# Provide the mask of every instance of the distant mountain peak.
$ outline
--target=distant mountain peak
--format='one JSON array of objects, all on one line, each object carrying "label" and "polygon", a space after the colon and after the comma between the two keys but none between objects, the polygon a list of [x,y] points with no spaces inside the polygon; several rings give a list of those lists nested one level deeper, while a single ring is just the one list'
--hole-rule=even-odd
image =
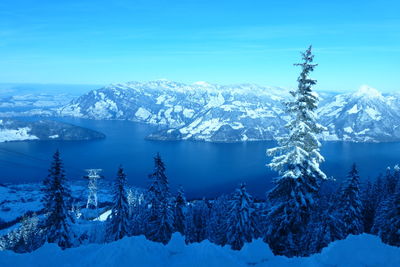
[{"label": "distant mountain peak", "polygon": [[354,96],[359,97],[377,98],[383,98],[382,94],[376,89],[367,85],[362,85],[354,94]]},{"label": "distant mountain peak", "polygon": [[211,84],[205,81],[196,81],[198,82],[194,82],[193,85],[203,86],[207,87],[212,85]]}]

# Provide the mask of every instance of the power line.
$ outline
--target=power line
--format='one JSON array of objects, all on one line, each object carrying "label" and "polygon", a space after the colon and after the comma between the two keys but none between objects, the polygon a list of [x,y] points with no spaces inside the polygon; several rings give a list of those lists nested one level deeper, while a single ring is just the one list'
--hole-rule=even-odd
[{"label": "power line", "polygon": [[14,165],[20,167],[26,168],[26,167],[30,168],[37,169],[47,170],[48,169],[44,167],[34,166],[30,165],[25,163],[8,161],[6,160],[0,159],[0,163],[1,162],[8,164]]},{"label": "power line", "polygon": [[36,157],[32,156],[28,154],[16,151],[10,150],[4,148],[0,148],[3,152],[5,152],[18,155],[21,156],[22,156],[35,160],[44,162],[48,162],[48,160],[46,160]]},{"label": "power line", "polygon": [[[20,157],[23,157],[42,162],[43,163],[51,164],[51,160],[47,160],[34,156],[21,152],[11,150],[2,148],[0,148],[0,151],[6,152],[7,153],[16,155]],[[48,170],[48,168],[46,167],[32,166],[28,164],[19,162],[19,163],[2,160],[0,158],[0,161],[6,162],[8,164],[12,164],[18,166],[40,169]],[[82,170],[78,169],[74,167],[70,166],[67,171],[71,173],[72,170],[72,174],[78,176],[82,176]]]}]

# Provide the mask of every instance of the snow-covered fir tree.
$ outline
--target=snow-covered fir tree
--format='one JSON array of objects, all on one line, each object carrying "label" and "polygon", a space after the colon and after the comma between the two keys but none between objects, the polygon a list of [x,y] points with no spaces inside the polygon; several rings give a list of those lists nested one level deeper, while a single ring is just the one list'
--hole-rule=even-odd
[{"label": "snow-covered fir tree", "polygon": [[146,237],[150,240],[167,244],[171,238],[174,228],[174,221],[170,190],[167,177],[165,173],[165,165],[158,152],[155,158],[154,157],[155,168],[153,173],[149,176],[152,181],[148,193],[148,201],[149,209],[147,212]]},{"label": "snow-covered fir tree", "polygon": [[185,227],[185,241],[188,245],[190,243],[201,242],[207,238],[208,223],[210,214],[210,210],[204,199],[202,200],[198,200],[191,203],[188,207],[186,218]]},{"label": "snow-covered fir tree", "polygon": [[43,195],[42,201],[43,203],[45,215],[45,220],[43,224],[45,231],[47,243],[57,243],[62,248],[67,248],[71,246],[73,234],[70,225],[73,219],[68,209],[71,205],[71,199],[70,190],[66,180],[63,164],[58,149],[53,156],[53,161],[49,170],[49,174],[44,180],[42,189]]},{"label": "snow-covered fir tree", "polygon": [[108,224],[108,237],[113,241],[120,239],[129,234],[129,221],[128,223],[129,215],[129,209],[127,197],[126,186],[126,175],[121,165],[118,169],[117,176],[114,183],[113,192],[113,205],[111,211],[111,215]]},{"label": "snow-covered fir tree", "polygon": [[223,246],[227,244],[227,221],[229,210],[229,199],[226,195],[222,195],[215,200],[212,204],[210,212],[210,217],[209,222],[207,225],[207,235],[209,240],[215,244]]},{"label": "snow-covered fir tree", "polygon": [[231,246],[231,248],[235,250],[239,250],[243,247],[244,243],[251,242],[254,237],[258,235],[258,231],[259,231],[257,223],[258,222],[256,210],[253,200],[252,196],[247,192],[245,184],[242,184],[235,192],[232,197],[229,203],[229,207],[230,207],[227,221],[227,241]]},{"label": "snow-covered fir tree", "polygon": [[321,184],[321,189],[317,199],[316,206],[313,211],[308,229],[308,233],[302,243],[305,249],[311,253],[317,253],[319,252],[330,243],[337,240],[343,239],[344,235],[342,229],[343,225],[339,211],[338,205],[340,192],[336,181],[328,179]]},{"label": "snow-covered fir tree", "polygon": [[325,129],[316,122],[317,118],[315,112],[319,103],[318,95],[312,91],[312,86],[316,84],[316,80],[312,80],[309,76],[316,66],[313,62],[313,57],[310,46],[302,55],[303,62],[296,65],[301,67],[301,72],[298,78],[298,88],[291,92],[293,99],[285,104],[287,113],[291,118],[286,127],[289,133],[281,138],[277,139],[279,146],[268,150],[268,154],[273,157],[269,165],[274,170],[279,172],[280,176],[274,180],[276,186],[267,194],[271,209],[268,215],[268,229],[265,239],[276,254],[285,254],[291,256],[304,254],[300,242],[304,237],[319,187],[319,182],[327,177],[320,169],[319,164],[324,160],[320,153],[320,143],[317,136]]},{"label": "snow-covered fir tree", "polygon": [[345,236],[351,234],[355,235],[363,233],[363,220],[362,211],[363,209],[360,194],[360,185],[358,171],[356,165],[357,164],[353,164],[347,178],[346,182],[342,189],[339,202],[339,210],[342,222],[343,222],[342,230]]},{"label": "snow-covered fir tree", "polygon": [[41,246],[44,242],[43,230],[39,226],[39,220],[36,214],[34,213],[31,215],[26,215],[22,218],[20,227],[13,230],[3,237],[0,241],[0,250],[12,250],[18,253],[22,253],[31,252],[35,250]]},{"label": "snow-covered fir tree", "polygon": [[390,198],[390,207],[384,217],[386,221],[380,225],[379,235],[384,242],[388,244],[400,247],[400,185],[397,185],[395,193]]},{"label": "snow-covered fir tree", "polygon": [[364,232],[369,233],[371,233],[371,230],[374,222],[376,210],[378,205],[378,196],[375,194],[374,187],[371,181],[367,181],[365,185],[364,185],[361,193],[362,209],[363,207],[362,214],[363,218]]},{"label": "snow-covered fir tree", "polygon": [[308,227],[309,232],[308,237],[306,242],[303,242],[305,248],[311,253],[316,253],[320,252],[323,248],[328,246],[331,242],[345,238],[342,229],[343,223],[341,219],[340,215],[334,205],[329,205],[329,207],[322,206],[318,208],[317,214],[314,214],[312,221],[309,228]]},{"label": "snow-covered fir tree", "polygon": [[393,170],[389,167],[387,167],[386,174],[384,178],[384,194],[387,196],[393,195],[395,192],[398,180],[397,182],[397,179],[398,175],[396,175],[396,171],[398,167],[397,164],[394,169],[394,172],[391,171]]},{"label": "snow-covered fir tree", "polygon": [[381,173],[374,182],[372,186],[372,189],[370,194],[370,198],[366,201],[364,201],[368,206],[369,204],[373,214],[369,215],[371,216],[373,215],[372,220],[373,221],[370,221],[368,225],[369,229],[367,227],[366,232],[367,232],[375,234],[378,234],[379,229],[378,225],[380,224],[375,222],[377,222],[381,219],[379,213],[383,214],[379,211],[386,207],[384,206],[386,205],[382,205],[385,199],[386,194],[385,193],[385,188],[384,177]]},{"label": "snow-covered fir tree", "polygon": [[397,189],[397,187],[400,183],[400,167],[399,165],[395,165],[393,169],[393,176],[395,181],[396,187]]},{"label": "snow-covered fir tree", "polygon": [[144,225],[144,221],[146,221],[146,203],[144,195],[144,193],[139,191],[136,189],[129,189],[128,192],[128,197],[127,197],[129,208],[130,230],[130,235],[132,235],[136,236],[144,234],[145,229]]},{"label": "snow-covered fir tree", "polygon": [[379,189],[375,194],[379,194],[377,207],[376,208],[374,220],[371,232],[375,234],[380,235],[380,233],[383,228],[387,228],[386,224],[389,223],[387,219],[388,214],[395,208],[394,197],[395,197],[398,180],[398,173],[397,175],[398,170],[396,166],[394,174],[391,172],[391,168],[388,167],[385,175],[381,180],[377,181],[376,188]]},{"label": "snow-covered fir tree", "polygon": [[42,231],[39,227],[39,220],[36,214],[34,213],[33,212],[32,216],[25,216],[22,220],[20,229],[22,238],[24,245],[24,252],[30,252],[38,248],[42,245],[43,238],[42,237]]},{"label": "snow-covered fir tree", "polygon": [[174,201],[174,227],[175,231],[180,233],[184,236],[185,225],[185,221],[186,207],[187,203],[184,192],[182,187],[180,187]]}]

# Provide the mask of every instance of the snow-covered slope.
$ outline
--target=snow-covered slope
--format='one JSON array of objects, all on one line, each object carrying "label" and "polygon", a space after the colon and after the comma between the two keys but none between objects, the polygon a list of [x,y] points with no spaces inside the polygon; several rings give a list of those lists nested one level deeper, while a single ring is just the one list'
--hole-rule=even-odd
[{"label": "snow-covered slope", "polygon": [[377,237],[365,234],[358,236],[350,236],[345,240],[333,242],[320,253],[306,258],[288,258],[281,256],[274,256],[266,244],[260,240],[245,245],[241,251],[234,251],[227,247],[220,247],[206,241],[189,245],[185,245],[183,238],[179,235],[175,234],[169,244],[165,246],[160,243],[156,243],[146,240],[143,236],[126,238],[119,241],[107,244],[95,244],[69,249],[63,251],[53,244],[48,244],[34,252],[25,254],[18,254],[8,251],[0,252],[0,266],[11,266],[15,267],[24,266],[52,266],[95,266],[99,267],[120,266],[184,267],[189,266],[221,267],[250,266],[349,266],[355,267],[368,266],[377,266],[394,267],[400,265],[400,249],[383,244]]},{"label": "snow-covered slope", "polygon": [[[41,191],[42,183],[27,183],[25,184],[8,184],[4,185],[0,184],[0,236],[8,233],[18,225],[13,224],[3,227],[2,223],[7,222],[15,222],[20,217],[28,213],[34,212],[39,213],[43,206],[41,200],[43,197],[43,192]],[[81,177],[72,177],[78,180],[70,181],[70,186],[72,195],[77,202],[82,205],[86,204],[88,192],[87,191],[87,181],[81,179]],[[111,186],[108,182],[102,181],[99,184],[98,196],[99,206],[103,207],[108,210],[108,204],[112,199],[112,195],[110,191]],[[130,188],[133,190],[139,190],[135,188]]]},{"label": "snow-covered slope", "polygon": [[319,111],[320,120],[329,130],[330,138],[335,139],[349,141],[370,141],[374,142],[385,141],[396,141],[400,140],[400,113],[399,98],[395,95],[383,96],[380,92],[373,88],[366,86],[362,86],[359,90],[354,93],[335,96],[333,101],[321,107]]},{"label": "snow-covered slope", "polygon": [[[152,134],[148,138],[164,140],[198,140],[222,142],[233,141],[260,140],[270,140],[283,134],[285,130],[284,126],[287,120],[282,103],[288,96],[288,91],[280,88],[265,87],[249,84],[223,86],[199,82],[191,85],[163,80],[142,83],[136,82],[111,85],[85,94],[59,110],[59,114],[63,116],[71,116],[95,119],[124,119],[153,124],[160,126],[159,131]],[[330,129],[322,137],[326,140],[339,140],[363,142],[396,141],[400,140],[399,95],[391,95],[383,96],[377,90],[364,86],[360,90],[353,94],[334,95],[330,94],[321,94],[323,99],[319,112],[321,123]]]},{"label": "snow-covered slope", "polygon": [[92,130],[69,124],[53,121],[43,120],[32,122],[21,121],[9,119],[0,119],[0,142],[13,141],[36,140],[88,140],[104,138],[105,136],[101,133]]}]

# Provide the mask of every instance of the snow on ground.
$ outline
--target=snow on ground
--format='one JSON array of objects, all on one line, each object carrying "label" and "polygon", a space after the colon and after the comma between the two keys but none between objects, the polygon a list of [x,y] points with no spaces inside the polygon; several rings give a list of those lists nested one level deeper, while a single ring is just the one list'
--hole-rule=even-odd
[{"label": "snow on ground", "polygon": [[380,120],[381,118],[381,113],[373,108],[369,107],[366,108],[366,113],[374,120]]},{"label": "snow on ground", "polygon": [[112,211],[111,210],[107,210],[107,211],[103,213],[95,219],[93,220],[96,221],[106,221],[111,214]]},{"label": "snow on ground", "polygon": [[[16,184],[0,185],[0,220],[7,222],[11,221],[23,215],[28,211],[37,212],[42,209],[42,205],[41,201],[42,197],[41,187],[41,183],[27,183],[25,184]],[[83,180],[78,180],[70,183],[72,193],[75,198],[81,200],[75,204],[86,205],[87,193],[87,181]],[[112,195],[110,192],[110,186],[106,183],[99,183],[99,189],[98,193],[99,203],[102,203],[111,201]],[[8,228],[6,229],[0,230],[0,235],[8,232],[13,229]]]},{"label": "snow on ground", "polygon": [[354,114],[359,112],[360,111],[357,106],[357,104],[355,104],[351,109],[347,111],[349,115],[350,114]]},{"label": "snow on ground", "polygon": [[0,252],[0,266],[10,266],[14,267],[25,266],[39,267],[54,266],[94,266],[98,267],[107,266],[146,266],[159,267],[163,266],[220,267],[227,266],[231,267],[242,266],[346,266],[356,267],[361,266],[400,266],[400,248],[393,247],[383,244],[378,237],[365,234],[357,236],[350,236],[345,240],[335,242],[318,254],[305,258],[288,258],[281,256],[274,256],[265,243],[259,239],[247,245],[240,251],[234,251],[227,247],[219,247],[207,241],[185,246],[183,238],[176,233],[169,244],[165,246],[161,244],[148,241],[143,236],[126,238],[119,241],[107,244],[92,244],[63,251],[53,244],[47,244],[35,252],[24,254],[18,254],[8,251]]},{"label": "snow on ground", "polygon": [[344,131],[348,133],[353,133],[353,129],[350,127],[346,127],[345,126]]},{"label": "snow on ground", "polygon": [[11,221],[24,214],[28,211],[32,211],[34,212],[39,211],[42,207],[40,200],[42,196],[39,184],[19,184],[21,185],[0,186],[0,219],[6,221]]},{"label": "snow on ground", "polygon": [[135,114],[135,116],[141,119],[146,120],[150,115],[151,117],[151,111],[150,113],[147,109],[140,107]]},{"label": "snow on ground", "polygon": [[31,140],[35,140],[39,139],[38,137],[30,134],[28,133],[32,130],[28,127],[22,127],[24,128],[12,129],[0,129],[0,142],[13,141]]}]

